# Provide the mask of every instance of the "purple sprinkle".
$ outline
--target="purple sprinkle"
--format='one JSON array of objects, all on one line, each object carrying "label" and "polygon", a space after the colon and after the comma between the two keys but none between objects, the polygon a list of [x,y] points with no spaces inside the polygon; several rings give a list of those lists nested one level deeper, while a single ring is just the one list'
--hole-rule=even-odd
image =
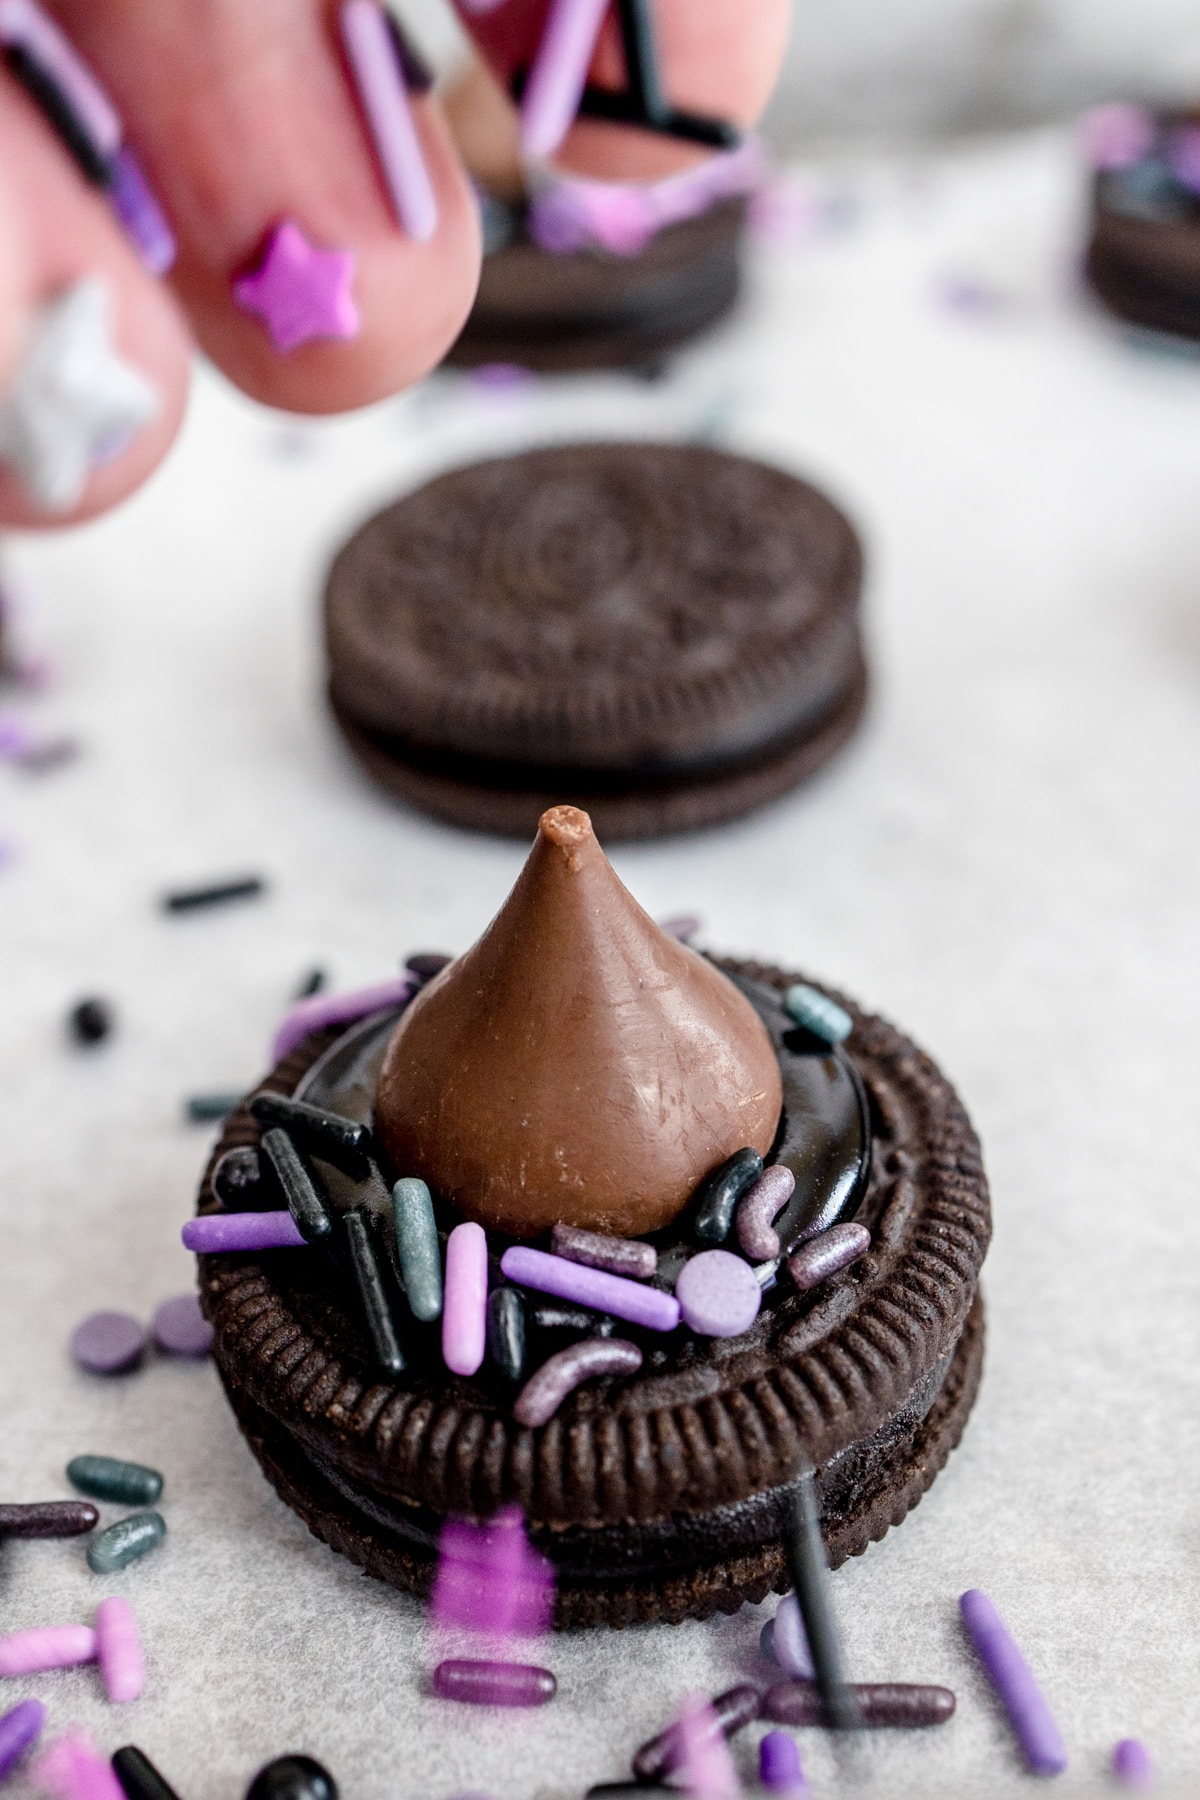
[{"label": "purple sprinkle", "polygon": [[385,11],[373,0],[343,0],[339,17],[343,47],[398,221],[413,240],[424,243],[434,235],[438,221],[437,202],[408,100],[405,78]]},{"label": "purple sprinkle", "polygon": [[785,1732],[776,1730],[767,1733],[759,1743],[759,1772],[761,1785],[770,1791],[796,1797],[809,1794],[810,1790],[803,1771],[799,1750],[793,1738]]},{"label": "purple sprinkle", "polygon": [[1166,160],[1171,170],[1181,185],[1194,195],[1200,195],[1200,129],[1195,126],[1184,126],[1171,133],[1167,143]]},{"label": "purple sprinkle", "polygon": [[199,1253],[214,1254],[282,1248],[303,1248],[306,1242],[287,1210],[278,1211],[207,1214],[189,1220],[182,1229],[181,1238],[184,1248]]},{"label": "purple sprinkle", "polygon": [[32,733],[24,721],[11,716],[0,717],[0,758],[16,759],[22,757],[29,749],[33,741]]},{"label": "purple sprinkle", "polygon": [[1059,1774],[1067,1767],[1068,1759],[1065,1742],[1029,1665],[989,1597],[980,1590],[969,1590],[960,1597],[960,1613],[966,1630],[995,1691],[1007,1713],[1030,1770],[1039,1775]]},{"label": "purple sprinkle", "polygon": [[531,1665],[492,1661],[448,1660],[439,1664],[433,1672],[433,1690],[438,1696],[470,1704],[526,1707],[543,1705],[553,1698],[557,1688],[556,1679],[550,1671]]},{"label": "purple sprinkle", "polygon": [[870,1247],[872,1234],[864,1227],[854,1223],[843,1223],[831,1227],[809,1240],[788,1258],[787,1268],[798,1291],[808,1291],[861,1258]]},{"label": "purple sprinkle", "polygon": [[698,1334],[715,1337],[735,1337],[750,1328],[760,1310],[762,1291],[753,1270],[744,1259],[726,1250],[716,1249],[698,1253],[686,1263],[676,1283],[676,1294],[685,1324]]},{"label": "purple sprinkle", "polygon": [[554,1225],[551,1236],[551,1247],[554,1254],[571,1261],[631,1279],[642,1281],[651,1279],[657,1271],[658,1255],[652,1245],[640,1240],[613,1237],[559,1222]]},{"label": "purple sprinkle", "polygon": [[533,372],[522,365],[509,362],[493,362],[479,365],[470,372],[470,379],[473,385],[488,392],[499,393],[509,393],[522,390],[536,383],[537,378]]},{"label": "purple sprinkle", "polygon": [[319,993],[297,1003],[286,1014],[276,1034],[272,1048],[273,1061],[279,1062],[309,1035],[328,1026],[351,1024],[375,1011],[406,1004],[416,990],[416,985],[406,973],[362,989],[340,993]]},{"label": "purple sprinkle", "polygon": [[113,210],[138,253],[144,267],[153,275],[162,276],[170,270],[177,258],[177,244],[174,234],[133,153],[124,145],[117,153],[113,166],[113,178],[108,189],[108,197]]},{"label": "purple sprinkle", "polygon": [[1152,113],[1140,106],[1119,102],[1094,108],[1083,117],[1080,128],[1084,154],[1091,166],[1099,170],[1122,169],[1140,161],[1153,149],[1156,133],[1156,125]]},{"label": "purple sprinkle", "polygon": [[1006,299],[996,288],[974,276],[964,274],[950,273],[940,277],[936,284],[936,294],[941,303],[950,310],[965,315],[986,316],[1002,310]]},{"label": "purple sprinkle", "polygon": [[443,1626],[487,1632],[497,1637],[536,1636],[549,1630],[553,1611],[555,1580],[553,1566],[528,1545],[520,1507],[506,1506],[485,1525],[466,1520],[447,1519],[440,1536],[438,1568],[431,1600],[432,1616]]},{"label": "purple sprinkle", "polygon": [[1124,1785],[1137,1788],[1149,1788],[1155,1784],[1156,1772],[1153,1760],[1146,1746],[1138,1739],[1122,1739],[1113,1748],[1111,1762],[1114,1777]]},{"label": "purple sprinkle", "polygon": [[46,1718],[46,1708],[40,1700],[29,1698],[20,1702],[0,1717],[0,1780],[7,1776],[21,1758],[42,1733]]},{"label": "purple sprinkle", "polygon": [[159,1348],[168,1354],[186,1358],[204,1358],[210,1353],[213,1337],[213,1328],[203,1316],[197,1296],[191,1292],[174,1296],[162,1302],[154,1312],[151,1323],[152,1336]]},{"label": "purple sprinkle", "polygon": [[777,1609],[771,1643],[773,1657],[780,1667],[795,1679],[811,1680],[815,1678],[815,1670],[806,1630],[797,1598],[794,1592],[785,1597]]},{"label": "purple sprinkle", "polygon": [[702,927],[702,920],[696,915],[676,915],[659,921],[660,928],[666,935],[684,943],[689,943]]},{"label": "purple sprinkle", "polygon": [[772,1164],[743,1196],[737,1206],[736,1227],[738,1241],[743,1253],[753,1261],[760,1262],[778,1257],[781,1252],[780,1241],[771,1223],[795,1191],[795,1174],[783,1164]]},{"label": "purple sprinkle", "polygon": [[679,1324],[680,1304],[673,1296],[608,1273],[580,1265],[524,1245],[515,1245],[506,1250],[501,1260],[501,1271],[510,1281],[610,1314],[652,1330],[671,1331]]},{"label": "purple sprinkle", "polygon": [[548,1423],[568,1395],[585,1381],[596,1377],[630,1375],[637,1372],[643,1361],[641,1349],[626,1340],[593,1338],[577,1342],[549,1358],[525,1384],[513,1405],[513,1417],[519,1424],[535,1429]]},{"label": "purple sprinkle", "polygon": [[147,1343],[146,1333],[138,1320],[129,1314],[113,1311],[98,1311],[85,1318],[73,1331],[70,1341],[71,1354],[78,1365],[91,1373],[107,1375],[122,1373],[132,1369],[141,1362]]}]

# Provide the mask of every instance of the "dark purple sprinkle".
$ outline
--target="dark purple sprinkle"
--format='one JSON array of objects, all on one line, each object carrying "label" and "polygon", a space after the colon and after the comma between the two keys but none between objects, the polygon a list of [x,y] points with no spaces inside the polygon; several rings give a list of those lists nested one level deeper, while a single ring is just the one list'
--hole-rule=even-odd
[{"label": "dark purple sprinkle", "polygon": [[[860,1683],[847,1685],[847,1691],[857,1705],[861,1725],[867,1728],[921,1728],[945,1723],[954,1713],[956,1702],[953,1692],[940,1686],[896,1683]],[[777,1684],[768,1691],[763,1706],[763,1716],[775,1722],[793,1726],[819,1726],[825,1724],[825,1710],[818,1685],[815,1681],[792,1680]]]},{"label": "dark purple sprinkle", "polygon": [[87,1502],[67,1500],[38,1503],[14,1503],[0,1504],[0,1537],[51,1538],[80,1535],[93,1530],[99,1519],[98,1508]]},{"label": "dark purple sprinkle", "polygon": [[98,997],[89,997],[79,1001],[72,1009],[68,1018],[68,1024],[71,1035],[81,1045],[92,1046],[104,1040],[111,1032],[113,1021],[112,1009],[108,1002]]},{"label": "dark purple sprinkle", "polygon": [[[724,1692],[712,1700],[711,1709],[722,1732],[727,1739],[761,1715],[763,1698],[760,1690],[749,1684],[742,1684]],[[632,1764],[633,1773],[639,1783],[653,1783],[668,1775],[675,1768],[680,1750],[677,1725],[673,1724],[645,1744],[635,1753]]]},{"label": "dark purple sprinkle", "polygon": [[138,1320],[128,1314],[114,1311],[98,1311],[88,1316],[75,1328],[70,1340],[71,1354],[78,1365],[90,1373],[109,1375],[123,1373],[134,1368],[141,1362],[147,1343],[146,1333]]},{"label": "dark purple sprinkle", "polygon": [[191,890],[178,890],[167,893],[161,901],[162,909],[173,914],[211,908],[228,902],[260,896],[267,886],[262,877],[248,876]]},{"label": "dark purple sprinkle", "polygon": [[35,775],[44,775],[66,766],[78,759],[82,753],[82,746],[78,740],[67,736],[62,736],[33,743],[16,757],[19,766],[26,772]]},{"label": "dark purple sprinkle", "polygon": [[443,953],[419,952],[408,957],[405,964],[405,970],[422,982],[428,982],[453,960],[451,956]]},{"label": "dark purple sprinkle", "polygon": [[537,1666],[496,1661],[448,1660],[437,1665],[433,1674],[433,1691],[441,1697],[471,1704],[527,1707],[544,1705],[553,1698],[557,1690],[556,1678],[551,1672]]},{"label": "dark purple sprinkle", "polygon": [[849,1222],[835,1225],[806,1242],[788,1258],[787,1268],[798,1291],[808,1291],[861,1258],[871,1246],[871,1233],[862,1225]]},{"label": "dark purple sprinkle", "polygon": [[111,1759],[112,1767],[127,1800],[179,1800],[175,1792],[152,1762],[137,1746],[127,1745],[115,1750]]},{"label": "dark purple sprinkle", "polygon": [[186,1358],[204,1358],[210,1353],[214,1329],[204,1317],[195,1293],[183,1293],[163,1301],[154,1312],[151,1323],[152,1336],[159,1348],[168,1354]]}]

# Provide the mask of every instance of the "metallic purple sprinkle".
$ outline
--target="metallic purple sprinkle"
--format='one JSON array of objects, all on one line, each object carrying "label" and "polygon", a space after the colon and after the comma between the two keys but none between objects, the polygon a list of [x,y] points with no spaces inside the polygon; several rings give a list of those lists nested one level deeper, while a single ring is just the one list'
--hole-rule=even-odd
[{"label": "metallic purple sprinkle", "polygon": [[557,1689],[556,1679],[550,1671],[536,1666],[494,1661],[448,1660],[437,1665],[433,1674],[433,1690],[440,1697],[476,1705],[495,1705],[513,1707],[528,1707],[544,1705],[554,1697]]},{"label": "metallic purple sprinkle", "polygon": [[699,1253],[688,1260],[676,1281],[676,1293],[684,1323],[697,1334],[714,1337],[735,1337],[749,1329],[760,1309],[762,1290],[754,1272],[743,1258],[725,1250],[715,1249]]},{"label": "metallic purple sprinkle", "polygon": [[287,1209],[279,1211],[206,1214],[189,1220],[182,1229],[181,1240],[185,1248],[197,1253],[214,1254],[282,1248],[303,1248],[306,1242]]},{"label": "metallic purple sprinkle", "polygon": [[0,1716],[0,1781],[8,1774],[40,1735],[45,1725],[46,1707],[39,1699],[27,1698]]},{"label": "metallic purple sprinkle", "polygon": [[156,1345],[168,1354],[186,1358],[204,1358],[210,1353],[214,1329],[202,1314],[197,1296],[193,1293],[184,1293],[164,1300],[154,1312],[151,1323],[151,1332]]},{"label": "metallic purple sprinkle", "polygon": [[1156,1769],[1149,1751],[1141,1741],[1134,1739],[1122,1739],[1113,1748],[1111,1760],[1113,1776],[1125,1786],[1144,1789],[1152,1787],[1156,1780]]},{"label": "metallic purple sprinkle", "polygon": [[138,1320],[129,1314],[113,1311],[99,1311],[88,1316],[75,1328],[70,1340],[71,1354],[78,1365],[90,1373],[109,1375],[130,1371],[141,1362],[147,1343],[146,1333]]},{"label": "metallic purple sprinkle", "polygon": [[781,1255],[781,1244],[770,1224],[790,1198],[795,1188],[795,1174],[782,1164],[774,1164],[767,1168],[757,1182],[746,1192],[738,1203],[736,1215],[736,1229],[739,1244],[744,1254],[754,1262],[770,1260]]},{"label": "metallic purple sprinkle", "polygon": [[551,1247],[554,1254],[576,1263],[630,1279],[642,1281],[652,1278],[657,1270],[658,1256],[653,1246],[640,1240],[618,1238],[557,1222],[551,1233]]},{"label": "metallic purple sprinkle", "polygon": [[624,1339],[585,1339],[572,1345],[548,1359],[524,1385],[513,1406],[513,1417],[520,1425],[535,1428],[547,1423],[570,1392],[587,1380],[597,1377],[633,1374],[642,1366],[642,1350]]},{"label": "metallic purple sprinkle", "polygon": [[969,1590],[960,1597],[960,1613],[966,1630],[997,1695],[1006,1710],[1031,1772],[1045,1776],[1060,1773],[1067,1767],[1068,1759],[1065,1742],[1029,1665],[989,1597],[980,1590]]},{"label": "metallic purple sprinkle", "polygon": [[174,234],[133,153],[124,144],[117,153],[113,166],[113,178],[108,190],[108,198],[112,208],[136,250],[143,265],[151,273],[160,277],[169,271],[177,258],[177,244]]},{"label": "metallic purple sprinkle", "polygon": [[871,1234],[865,1227],[852,1223],[843,1223],[832,1227],[805,1243],[788,1258],[788,1271],[797,1289],[801,1291],[808,1291],[861,1258],[870,1246]]},{"label": "metallic purple sprinkle", "polygon": [[652,1330],[669,1331],[676,1329],[680,1318],[680,1304],[673,1296],[608,1273],[583,1266],[524,1245],[515,1245],[506,1250],[501,1260],[501,1271],[510,1281],[586,1306]]},{"label": "metallic purple sprinkle", "polygon": [[273,1061],[279,1062],[309,1035],[328,1026],[350,1024],[376,1011],[406,1004],[412,997],[418,985],[406,974],[361,989],[340,993],[319,993],[299,1002],[289,1010],[277,1031],[272,1048]]}]

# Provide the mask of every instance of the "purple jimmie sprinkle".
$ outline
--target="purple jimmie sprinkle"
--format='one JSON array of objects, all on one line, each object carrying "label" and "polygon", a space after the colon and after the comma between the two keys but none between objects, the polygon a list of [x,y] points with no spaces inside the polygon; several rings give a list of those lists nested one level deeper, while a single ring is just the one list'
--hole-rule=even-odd
[{"label": "purple jimmie sprinkle", "polygon": [[1111,1760],[1113,1776],[1125,1786],[1144,1789],[1153,1786],[1156,1778],[1156,1772],[1153,1761],[1145,1745],[1136,1739],[1122,1739],[1114,1746]]},{"label": "purple jimmie sprinkle", "polygon": [[174,234],[135,157],[126,146],[122,146],[114,158],[112,178],[108,191],[110,205],[138,253],[143,265],[150,273],[160,276],[168,272],[176,260],[177,246]]},{"label": "purple jimmie sprinkle", "polygon": [[39,1699],[27,1698],[0,1716],[0,1780],[7,1775],[40,1735],[46,1720],[46,1707]]},{"label": "purple jimmie sprinkle", "polygon": [[181,1239],[185,1248],[196,1253],[215,1254],[281,1248],[302,1248],[306,1242],[287,1210],[278,1211],[207,1214],[189,1220],[182,1229]]},{"label": "purple jimmie sprinkle", "polygon": [[279,1062],[307,1036],[330,1025],[353,1023],[375,1011],[406,1004],[419,985],[406,974],[355,991],[329,994],[321,992],[299,1002],[289,1010],[277,1031],[272,1048],[272,1057]]},{"label": "purple jimmie sprinkle", "polygon": [[1067,1766],[1068,1758],[1064,1740],[1030,1666],[1004,1624],[991,1599],[980,1590],[969,1590],[960,1597],[960,1613],[966,1630],[997,1695],[1006,1710],[1030,1770],[1035,1774],[1050,1775],[1061,1773]]}]

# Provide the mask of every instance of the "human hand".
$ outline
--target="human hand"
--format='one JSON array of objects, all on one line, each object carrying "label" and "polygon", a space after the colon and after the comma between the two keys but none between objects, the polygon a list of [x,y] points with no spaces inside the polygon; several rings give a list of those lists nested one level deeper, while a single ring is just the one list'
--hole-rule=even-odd
[{"label": "human hand", "polygon": [[[38,500],[5,432],[5,400],[0,403],[0,522],[21,525],[70,522],[101,512],[137,487],[165,455],[182,419],[194,343],[250,396],[278,407],[309,413],[337,412],[371,403],[412,383],[434,366],[455,338],[473,301],[480,261],[477,207],[436,97],[398,83],[427,180],[428,237],[401,225],[346,52],[344,8],[335,0],[55,0],[44,8],[111,97],[130,146],[179,248],[169,274],[159,280],[142,265],[103,188],[88,182],[63,139],[10,72],[0,72],[0,396],[11,398],[48,305],[89,277],[106,287],[114,354],[150,386],[125,448],[91,468],[67,503]],[[651,0],[659,74],[672,103],[745,126],[762,111],[783,55],[788,0]],[[282,221],[292,221],[315,250],[344,254],[334,336],[317,335],[281,351],[263,320],[234,297],[238,277],[259,267]],[[709,152],[674,136],[581,117],[556,151],[561,165],[602,178],[654,178]],[[551,0],[458,0],[463,21],[500,78],[536,63]],[[625,76],[616,19],[610,15],[601,26],[588,79],[619,89]],[[30,0],[0,0],[0,38],[6,17],[19,22]],[[604,0],[555,0],[569,10]]]}]

